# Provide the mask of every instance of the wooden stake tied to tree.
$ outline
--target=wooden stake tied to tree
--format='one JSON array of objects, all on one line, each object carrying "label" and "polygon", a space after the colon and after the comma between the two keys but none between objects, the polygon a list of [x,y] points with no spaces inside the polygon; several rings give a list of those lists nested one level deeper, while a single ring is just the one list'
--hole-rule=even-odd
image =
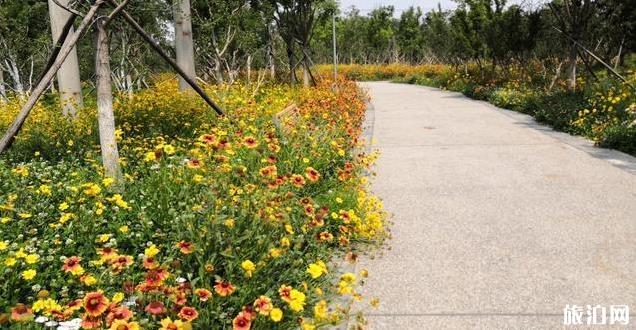
[{"label": "wooden stake tied to tree", "polygon": [[124,9],[130,0],[126,0],[120,4],[113,0],[97,0],[91,6],[76,31],[72,31],[72,24],[78,13],[74,13],[66,23],[54,48],[49,61],[42,75],[32,93],[5,134],[0,141],[0,154],[4,152],[9,148],[22,127],[29,114],[39,99],[44,93],[64,62],[83,34],[88,31],[93,20],[106,2],[115,8],[108,17],[102,16],[97,19],[97,41],[96,64],[98,104],[98,120],[103,164],[106,176],[121,182],[122,175],[119,163],[119,156],[115,134],[115,124],[112,93],[109,46],[107,26],[116,16],[121,15],[164,60],[170,64],[185,81],[220,115],[224,115],[222,109],[215,104],[195,81],[171,58],[167,54]]}]

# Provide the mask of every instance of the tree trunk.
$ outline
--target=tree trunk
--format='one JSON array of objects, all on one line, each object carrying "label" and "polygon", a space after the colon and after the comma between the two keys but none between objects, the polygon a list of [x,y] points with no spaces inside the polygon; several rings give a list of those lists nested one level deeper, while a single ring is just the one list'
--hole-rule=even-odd
[{"label": "tree trunk", "polygon": [[309,64],[307,58],[306,60],[306,56],[304,56],[303,59],[303,86],[308,87],[309,87],[311,83],[310,84]]},{"label": "tree trunk", "polygon": [[[196,77],[194,54],[194,46],[192,32],[190,0],[178,0],[174,7],[175,33],[175,45],[178,65],[181,67],[190,78],[195,79]],[[188,83],[182,78],[179,79],[179,90],[184,91],[190,87]]]},{"label": "tree trunk", "polygon": [[296,71],[296,65],[297,67],[294,51],[293,40],[288,40],[287,43],[287,53],[289,61],[290,67],[290,81],[293,85],[297,82]]},{"label": "tree trunk", "polygon": [[4,101],[7,100],[5,85],[4,78],[4,73],[2,69],[0,67],[0,101]]},{"label": "tree trunk", "polygon": [[267,23],[268,33],[268,61],[270,72],[270,76],[272,80],[274,80],[276,76],[275,50],[274,39],[274,35],[273,28],[271,24]]},{"label": "tree trunk", "polygon": [[[78,55],[75,46],[57,73],[58,87],[60,95],[60,100],[62,104],[62,111],[64,115],[76,116],[78,108],[83,107],[83,101],[80,74]],[[51,24],[53,43],[56,43],[60,37],[63,29],[71,14],[51,0],[49,0],[49,12]],[[70,0],[58,0],[61,4],[68,5]],[[70,33],[74,33],[72,27]]]},{"label": "tree trunk", "polygon": [[252,63],[252,56],[248,54],[246,63],[247,69],[247,83],[249,84],[251,83]]},{"label": "tree trunk", "polygon": [[568,79],[567,87],[569,92],[576,92],[577,65],[578,53],[575,45],[573,45],[569,55],[569,61],[567,71],[566,71]]},{"label": "tree trunk", "polygon": [[115,122],[113,108],[113,101],[111,79],[109,44],[108,35],[105,24],[107,18],[102,17],[97,20],[97,38],[96,63],[97,89],[97,101],[98,121],[101,151],[103,164],[105,172],[105,176],[115,179],[116,182],[121,183],[123,179],[119,161],[119,155],[115,132]]}]

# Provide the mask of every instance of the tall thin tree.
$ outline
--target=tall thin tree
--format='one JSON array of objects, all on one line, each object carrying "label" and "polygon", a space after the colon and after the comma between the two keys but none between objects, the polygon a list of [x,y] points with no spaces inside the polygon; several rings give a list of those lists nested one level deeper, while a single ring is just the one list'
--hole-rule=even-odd
[{"label": "tall thin tree", "polygon": [[[174,12],[175,30],[175,45],[177,58],[177,62],[186,73],[190,77],[194,79],[196,75],[194,55],[194,47],[192,31],[191,11],[190,0],[176,0],[173,7]],[[180,78],[179,83],[180,90],[183,91],[189,88],[189,84],[182,78]]]},{"label": "tall thin tree", "polygon": [[[65,115],[75,116],[79,107],[83,105],[82,87],[81,86],[79,62],[76,49],[74,46],[71,52],[60,69],[57,74],[58,85],[60,94],[60,99],[63,106],[62,110]],[[71,15],[66,9],[61,7],[54,0],[48,0],[53,43],[57,42],[61,35],[65,25]],[[57,0],[62,5],[67,6],[70,0]]]}]

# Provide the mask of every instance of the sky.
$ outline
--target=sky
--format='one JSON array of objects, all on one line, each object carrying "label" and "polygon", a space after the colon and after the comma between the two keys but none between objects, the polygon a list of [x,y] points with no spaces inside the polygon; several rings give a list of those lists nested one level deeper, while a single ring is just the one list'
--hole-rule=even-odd
[{"label": "sky", "polygon": [[[400,15],[401,11],[407,9],[411,6],[419,6],[425,11],[437,8],[438,2],[442,7],[444,9],[452,9],[456,7],[456,3],[451,0],[339,0],[342,8],[345,12],[353,5],[357,8],[364,14],[382,5],[393,5],[396,10],[396,15]],[[528,4],[532,5],[540,2],[542,0],[509,0],[510,5],[514,3]]]}]

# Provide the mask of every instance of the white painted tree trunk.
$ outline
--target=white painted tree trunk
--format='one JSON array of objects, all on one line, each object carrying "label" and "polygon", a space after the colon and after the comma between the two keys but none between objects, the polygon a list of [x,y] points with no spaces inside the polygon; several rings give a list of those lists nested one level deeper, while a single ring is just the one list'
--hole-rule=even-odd
[{"label": "white painted tree trunk", "polygon": [[0,102],[4,102],[7,98],[6,93],[6,91],[4,79],[4,73],[2,69],[0,67]]},{"label": "white painted tree trunk", "polygon": [[97,20],[97,39],[96,62],[97,88],[97,103],[100,144],[105,175],[116,180],[116,182],[121,183],[123,179],[119,161],[119,156],[115,130],[115,123],[113,107],[109,46],[108,34],[104,25],[107,18],[103,17]]},{"label": "white painted tree trunk", "polygon": [[[175,45],[177,58],[177,62],[189,77],[195,80],[196,76],[194,54],[194,46],[192,32],[190,0],[178,0],[174,7],[175,35]],[[191,87],[189,85],[183,78],[180,78],[179,83],[179,89],[183,91]]]},{"label": "white painted tree trunk", "polygon": [[252,69],[252,56],[248,54],[246,62],[247,70],[247,83],[249,84],[251,83]]},{"label": "white painted tree trunk", "polygon": [[[61,101],[63,106],[62,110],[64,115],[76,116],[78,108],[83,107],[83,100],[81,86],[79,63],[76,49],[74,46],[71,52],[60,69],[57,74],[58,85]],[[71,14],[51,0],[48,0],[53,42],[57,42],[70,15]],[[69,0],[58,0],[62,4],[68,6]]]}]

